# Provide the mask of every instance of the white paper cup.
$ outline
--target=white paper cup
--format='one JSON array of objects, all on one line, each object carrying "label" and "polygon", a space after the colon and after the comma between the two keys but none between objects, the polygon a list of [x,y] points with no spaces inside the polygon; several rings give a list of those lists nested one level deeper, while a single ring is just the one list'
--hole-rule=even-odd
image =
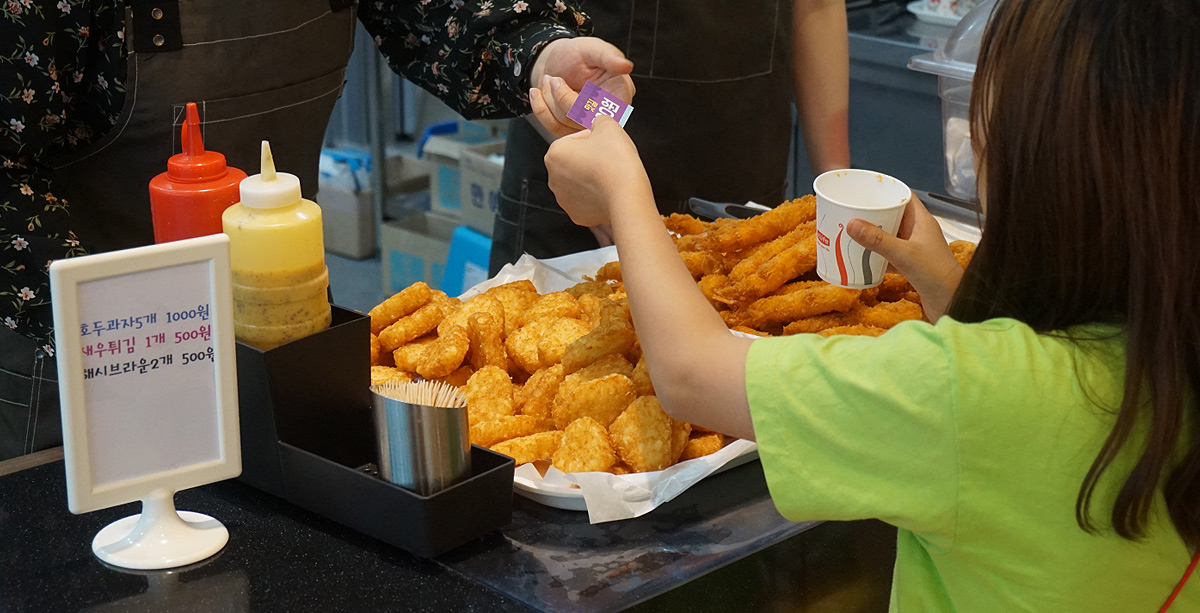
[{"label": "white paper cup", "polygon": [[867,170],[848,169],[827,171],[816,178],[813,185],[816,201],[817,274],[826,281],[845,288],[864,289],[880,284],[888,262],[880,255],[865,248],[851,239],[844,230],[851,220],[858,218],[875,225],[888,234],[895,235],[906,206],[912,196],[910,188],[902,182],[885,174]]}]

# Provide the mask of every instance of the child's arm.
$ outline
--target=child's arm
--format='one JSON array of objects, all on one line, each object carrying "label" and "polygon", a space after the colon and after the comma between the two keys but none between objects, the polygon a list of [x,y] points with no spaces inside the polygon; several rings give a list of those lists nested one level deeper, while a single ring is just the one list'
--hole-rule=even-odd
[{"label": "child's arm", "polygon": [[546,157],[550,185],[560,204],[577,224],[588,226],[611,222],[635,325],[660,403],[674,417],[734,436],[752,439],[754,434],[745,389],[745,360],[751,340],[733,336],[697,287],[680,258],[656,208],[651,188],[633,143],[615,121],[600,116],[589,131],[555,141]]}]

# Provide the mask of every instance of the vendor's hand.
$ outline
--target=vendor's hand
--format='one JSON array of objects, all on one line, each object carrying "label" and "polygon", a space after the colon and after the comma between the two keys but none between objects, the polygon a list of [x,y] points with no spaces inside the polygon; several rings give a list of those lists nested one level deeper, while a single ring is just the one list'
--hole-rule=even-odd
[{"label": "vendor's hand", "polygon": [[545,160],[549,175],[549,185],[559,204],[576,224],[589,227],[610,223],[614,208],[621,205],[635,206],[648,201],[653,206],[653,196],[647,176],[634,144],[616,121],[604,115],[598,115],[592,128],[560,139],[551,144]]},{"label": "vendor's hand", "polygon": [[555,138],[578,132],[583,127],[566,116],[584,85],[589,80],[628,103],[632,101],[635,90],[630,74],[634,65],[616,47],[598,38],[581,37],[557,39],[546,45],[539,54],[530,73],[530,101],[536,124]]},{"label": "vendor's hand", "polygon": [[882,255],[899,273],[904,275],[920,295],[925,312],[930,321],[935,322],[945,313],[962,278],[963,270],[950,249],[936,220],[914,195],[904,211],[897,236],[893,237],[874,225],[860,219],[852,220],[847,227],[847,232],[851,238],[868,249]]}]

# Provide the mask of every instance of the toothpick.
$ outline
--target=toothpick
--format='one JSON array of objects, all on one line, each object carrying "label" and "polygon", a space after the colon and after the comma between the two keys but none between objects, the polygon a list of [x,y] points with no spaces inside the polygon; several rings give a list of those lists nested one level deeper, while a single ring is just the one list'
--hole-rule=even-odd
[{"label": "toothpick", "polygon": [[442,408],[461,408],[466,406],[466,401],[461,392],[458,388],[440,381],[424,381],[397,383],[392,382],[371,386],[371,391],[382,396],[407,403]]}]

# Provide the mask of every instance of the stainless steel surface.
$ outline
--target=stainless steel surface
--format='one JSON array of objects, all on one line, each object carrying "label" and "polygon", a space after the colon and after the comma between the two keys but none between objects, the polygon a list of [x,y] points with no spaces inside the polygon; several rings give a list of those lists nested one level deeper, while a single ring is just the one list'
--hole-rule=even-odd
[{"label": "stainless steel surface", "polygon": [[470,475],[470,448],[466,408],[445,408],[406,403],[372,392],[372,402],[375,422],[379,472],[380,476],[394,483],[423,495],[431,495]]},{"label": "stainless steel surface", "polygon": [[921,190],[913,189],[914,194],[932,214],[981,228],[985,219],[978,204],[950,196]]}]

